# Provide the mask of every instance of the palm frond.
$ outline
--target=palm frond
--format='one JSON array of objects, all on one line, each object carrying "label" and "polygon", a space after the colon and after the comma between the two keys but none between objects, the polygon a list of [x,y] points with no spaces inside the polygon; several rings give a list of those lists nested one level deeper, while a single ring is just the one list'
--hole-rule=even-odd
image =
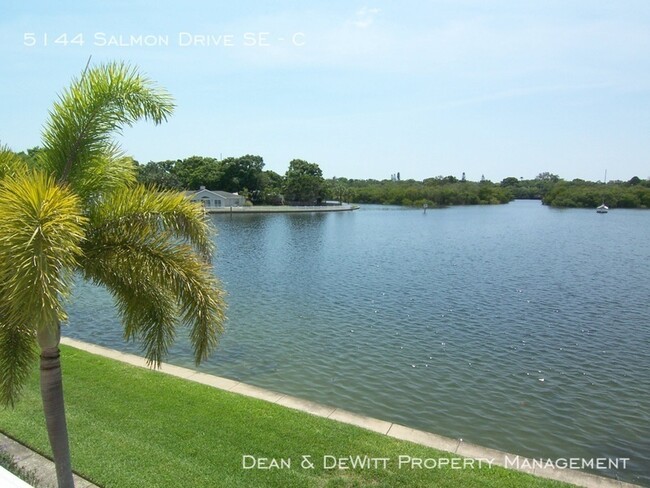
[{"label": "palm frond", "polygon": [[[31,372],[38,354],[36,345],[35,330],[6,320],[7,314],[5,314],[6,303],[0,306],[0,404],[7,406],[13,406]],[[0,291],[0,303],[3,300]]]},{"label": "palm frond", "polygon": [[166,355],[176,336],[176,330],[178,309],[175,298],[168,288],[152,282],[143,272],[133,272],[133,267],[145,271],[141,266],[148,264],[132,253],[128,263],[122,262],[116,255],[113,260],[107,259],[101,265],[88,270],[85,277],[107,288],[115,300],[118,311],[124,326],[124,335],[127,340],[132,340],[141,342],[144,353],[149,362],[158,366]]},{"label": "palm frond", "polygon": [[181,194],[170,192],[152,192],[140,186],[128,190],[118,190],[93,207],[89,214],[89,231],[83,245],[83,257],[80,261],[80,267],[86,278],[103,285],[113,294],[124,323],[126,337],[142,341],[146,357],[155,364],[159,364],[174,338],[174,327],[180,322],[189,327],[197,364],[205,359],[216,346],[225,321],[225,300],[219,282],[213,273],[210,261],[205,259],[212,247],[209,230],[200,207],[190,202]]},{"label": "palm frond", "polygon": [[122,187],[104,196],[102,200],[91,207],[88,214],[91,224],[90,233],[99,232],[105,233],[118,228],[122,231],[126,229],[133,233],[169,232],[175,239],[190,243],[206,262],[210,262],[214,247],[212,237],[214,230],[209,224],[200,205],[191,201],[182,193],[171,191],[159,191],[148,189],[141,185]]},{"label": "palm frond", "polygon": [[0,180],[6,176],[10,176],[15,175],[19,172],[24,172],[27,168],[25,161],[7,147],[3,145],[0,145]]},{"label": "palm frond", "polygon": [[0,181],[0,282],[7,321],[39,327],[53,325],[65,317],[62,301],[68,294],[72,276],[81,250],[80,243],[83,238],[85,218],[81,216],[79,199],[67,189],[57,185],[52,177],[35,170],[11,177],[6,177]]},{"label": "palm frond", "polygon": [[204,360],[217,345],[219,335],[223,330],[225,304],[220,286],[210,267],[202,261],[190,246],[174,242],[173,236],[167,232],[148,236],[111,233],[101,236],[94,234],[96,241],[90,240],[84,243],[85,254],[82,264],[86,279],[105,286],[113,295],[124,324],[126,337],[142,341],[144,352],[149,361],[159,365],[174,337],[174,330],[179,321],[188,326],[197,364]]},{"label": "palm frond", "polygon": [[73,177],[75,188],[81,188],[85,200],[87,205],[91,205],[95,200],[103,198],[105,194],[135,183],[136,179],[136,167],[132,158],[124,155],[117,145],[109,144],[106,149],[104,154],[99,157],[88,162],[83,169],[83,171],[77,171]]},{"label": "palm frond", "polygon": [[40,156],[41,163],[61,181],[69,182],[83,198],[91,191],[82,185],[87,178],[85,174],[108,160],[116,160],[119,152],[112,138],[115,134],[120,132],[124,126],[128,126],[141,119],[150,120],[157,124],[164,122],[172,112],[174,107],[171,96],[133,68],[123,63],[110,63],[91,68],[79,79],[73,80],[70,88],[63,92],[54,106],[43,132],[44,149]]}]

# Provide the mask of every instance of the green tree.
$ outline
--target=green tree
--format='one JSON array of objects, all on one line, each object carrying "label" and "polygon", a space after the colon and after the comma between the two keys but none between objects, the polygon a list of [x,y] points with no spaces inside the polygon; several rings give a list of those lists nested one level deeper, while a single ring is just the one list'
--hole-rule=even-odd
[{"label": "green tree", "polygon": [[448,184],[453,183],[457,183],[458,181],[458,179],[452,175],[448,175],[450,176],[446,176],[443,180],[443,182]]},{"label": "green tree", "polygon": [[181,181],[173,171],[175,161],[163,161],[159,162],[150,162],[145,165],[138,165],[137,181],[148,186],[154,186],[161,189],[182,189]]},{"label": "green tree", "polygon": [[507,177],[502,180],[500,184],[505,187],[509,187],[516,186],[519,184],[519,180],[515,177]]},{"label": "green tree", "polygon": [[113,63],[92,68],[71,84],[54,105],[43,133],[43,150],[39,152],[35,169],[22,165],[6,150],[0,151],[0,401],[12,406],[39,355],[40,361],[42,401],[60,488],[73,486],[64,404],[59,352],[61,323],[66,320],[65,304],[74,274],[106,287],[114,297],[128,339],[141,341],[148,363],[158,366],[174,339],[177,324],[187,325],[197,364],[205,358],[216,345],[224,320],[224,300],[218,281],[211,271],[210,258],[212,249],[210,229],[199,207],[177,192],[154,192],[135,184],[135,169],[130,158],[125,158],[111,136],[141,118],[161,124],[174,110],[171,97],[127,65]]},{"label": "green tree", "polygon": [[633,176],[628,182],[629,185],[637,185],[641,183],[641,181],[639,177],[637,176]]},{"label": "green tree", "polygon": [[321,169],[317,164],[298,159],[295,159],[290,162],[288,171],[285,176],[285,199],[304,204],[309,204],[318,203],[323,196],[324,182]]},{"label": "green tree", "polygon": [[212,190],[221,190],[223,175],[222,165],[214,158],[196,156],[192,156],[182,160],[178,160],[169,171],[178,178],[182,187],[189,190],[198,190],[202,186]]},{"label": "green tree", "polygon": [[262,156],[246,155],[236,158],[227,158],[221,161],[223,175],[221,189],[230,192],[240,192],[245,189],[252,195],[257,195],[262,188],[263,181],[262,176],[264,165]]},{"label": "green tree", "polygon": [[350,188],[345,179],[346,178],[340,178],[338,179],[334,179],[327,181],[325,187],[327,196],[336,200],[340,202],[345,202],[349,201],[351,194]]},{"label": "green tree", "polygon": [[266,170],[260,175],[261,183],[261,192],[260,203],[264,204],[279,205],[283,204],[283,193],[284,177],[271,170]]},{"label": "green tree", "polygon": [[30,148],[26,151],[22,151],[16,155],[23,159],[24,159],[27,164],[33,164],[36,162],[38,153],[41,151],[41,148],[37,146]]},{"label": "green tree", "polygon": [[559,181],[560,181],[560,179],[558,175],[553,174],[549,172],[542,172],[537,175],[535,179],[541,181],[545,181],[555,183]]}]

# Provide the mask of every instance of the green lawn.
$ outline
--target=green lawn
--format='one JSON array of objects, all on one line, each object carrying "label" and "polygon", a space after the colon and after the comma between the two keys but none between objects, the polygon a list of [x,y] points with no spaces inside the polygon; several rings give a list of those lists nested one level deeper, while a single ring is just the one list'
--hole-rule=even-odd
[{"label": "green lawn", "polygon": [[[418,487],[499,487],[516,486],[537,487],[566,486],[559,483],[496,467],[477,469],[399,469],[397,463],[399,455],[435,459],[451,456],[441,452],[258,400],[233,394],[152,371],[130,366],[63,345],[62,350],[65,387],[73,466],[76,472],[104,487],[265,487],[348,487],[355,486]],[[38,379],[35,373],[24,395],[14,410],[0,410],[0,430],[49,457],[50,453],[38,390]],[[324,456],[346,457],[358,455],[389,459],[385,470],[380,461],[377,469],[323,469]],[[286,469],[242,469],[243,455],[260,458],[291,459],[291,467]],[[315,464],[313,469],[301,468],[302,455],[309,455]]]}]

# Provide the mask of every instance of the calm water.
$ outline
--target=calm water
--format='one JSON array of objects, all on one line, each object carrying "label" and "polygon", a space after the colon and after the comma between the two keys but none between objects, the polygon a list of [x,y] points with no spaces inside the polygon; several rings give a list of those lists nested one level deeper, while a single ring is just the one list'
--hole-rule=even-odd
[{"label": "calm water", "polygon": [[[503,206],[464,207],[427,211],[370,205],[352,213],[213,216],[218,232],[215,268],[229,295],[228,328],[218,351],[201,370],[417,428],[530,457],[559,458],[631,458],[626,470],[599,473],[650,486],[650,211],[616,210],[602,216],[591,210],[554,210],[530,201],[519,201]],[[68,336],[137,353],[137,345],[125,344],[108,294],[81,284],[71,308]],[[180,340],[169,362],[192,366],[186,341]]]}]

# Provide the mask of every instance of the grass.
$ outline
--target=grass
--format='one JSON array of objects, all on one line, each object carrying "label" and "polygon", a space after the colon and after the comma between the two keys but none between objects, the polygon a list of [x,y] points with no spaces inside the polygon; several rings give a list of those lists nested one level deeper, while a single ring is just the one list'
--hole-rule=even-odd
[{"label": "grass", "polygon": [[[312,487],[359,487],[363,486],[392,487],[557,487],[568,485],[497,467],[477,469],[398,469],[397,460],[400,455],[438,459],[452,455],[262,401],[219,390],[149,370],[138,368],[62,345],[64,382],[73,467],[82,476],[104,487]],[[15,409],[0,409],[0,430],[46,456],[51,457],[42,411],[36,371]],[[349,457],[357,455],[389,459],[386,470],[380,464],[378,469],[324,469],[323,456]],[[290,469],[242,469],[243,455],[292,460]],[[311,469],[301,468],[302,455],[309,455],[315,466]]]}]

